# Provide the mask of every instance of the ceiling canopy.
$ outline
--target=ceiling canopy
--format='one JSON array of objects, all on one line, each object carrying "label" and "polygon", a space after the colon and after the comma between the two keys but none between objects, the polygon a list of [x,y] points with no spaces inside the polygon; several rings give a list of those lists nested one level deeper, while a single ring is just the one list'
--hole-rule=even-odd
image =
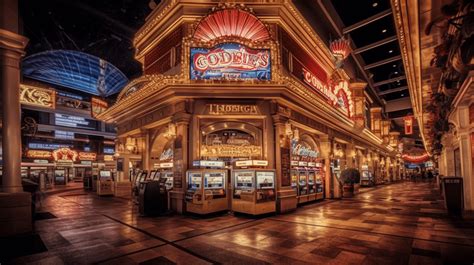
[{"label": "ceiling canopy", "polygon": [[118,69],[115,66],[104,60],[95,56],[81,52],[68,50],[52,50],[31,55],[25,58],[22,62],[22,73],[25,77],[76,90],[98,96],[102,96],[106,97],[117,93],[127,84],[128,80],[126,76]]},{"label": "ceiling canopy", "polygon": [[255,41],[261,41],[268,40],[270,37],[268,30],[265,26],[256,16],[249,12],[238,8],[227,8],[210,13],[210,14],[202,19],[199,23],[194,34],[194,38],[204,41],[210,41],[222,37],[239,37]]}]

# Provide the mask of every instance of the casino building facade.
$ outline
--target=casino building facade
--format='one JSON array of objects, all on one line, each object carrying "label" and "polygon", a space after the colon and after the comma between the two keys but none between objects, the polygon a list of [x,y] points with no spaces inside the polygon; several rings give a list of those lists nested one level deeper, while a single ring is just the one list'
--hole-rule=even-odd
[{"label": "casino building facade", "polygon": [[[356,168],[361,171],[370,172],[377,184],[395,181],[401,177],[402,165],[397,154],[397,133],[391,133],[382,116],[382,108],[371,103],[370,95],[365,92],[366,83],[357,81],[357,77],[343,69],[330,48],[315,32],[290,1],[240,1],[244,4],[224,4],[217,1],[199,1],[169,0],[160,3],[149,16],[145,24],[135,36],[136,57],[143,65],[144,75],[130,82],[119,95],[116,103],[97,117],[102,120],[116,123],[120,143],[117,156],[123,161],[122,180],[130,180],[131,168],[165,170],[173,172],[173,188],[170,194],[172,209],[178,212],[208,213],[228,206],[243,212],[258,214],[271,211],[286,212],[296,208],[298,204],[325,198],[341,197],[341,188],[337,178],[344,168]],[[205,190],[211,187],[221,188],[218,192]],[[253,198],[252,186],[257,195]]]}]

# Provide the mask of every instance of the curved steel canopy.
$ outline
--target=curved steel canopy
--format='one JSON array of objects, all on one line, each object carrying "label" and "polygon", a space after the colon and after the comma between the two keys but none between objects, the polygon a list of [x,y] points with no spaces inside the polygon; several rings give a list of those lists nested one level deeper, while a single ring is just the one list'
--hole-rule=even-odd
[{"label": "curved steel canopy", "polygon": [[102,96],[106,97],[118,93],[128,82],[128,78],[116,67],[105,60],[89,54],[77,51],[65,50],[52,50],[31,55],[25,58],[22,62],[22,72],[25,77],[69,88],[98,96]]}]

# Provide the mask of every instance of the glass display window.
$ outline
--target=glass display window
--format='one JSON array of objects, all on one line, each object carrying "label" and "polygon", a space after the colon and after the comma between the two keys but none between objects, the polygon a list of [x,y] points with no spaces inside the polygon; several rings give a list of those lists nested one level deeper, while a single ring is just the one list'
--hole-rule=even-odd
[{"label": "glass display window", "polygon": [[199,172],[188,172],[188,189],[196,190],[201,188],[202,178],[201,173]]},{"label": "glass display window", "polygon": [[308,184],[312,185],[313,183],[314,185],[315,177],[315,172],[309,172],[308,177]]},{"label": "glass display window", "polygon": [[271,171],[258,171],[256,172],[257,184],[257,188],[260,189],[272,189],[274,188],[275,172]]}]

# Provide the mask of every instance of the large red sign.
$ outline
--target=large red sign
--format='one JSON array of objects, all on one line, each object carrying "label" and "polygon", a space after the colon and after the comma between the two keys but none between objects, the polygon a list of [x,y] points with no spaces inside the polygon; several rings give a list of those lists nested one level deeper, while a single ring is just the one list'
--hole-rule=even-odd
[{"label": "large red sign", "polygon": [[336,84],[330,85],[322,81],[312,73],[304,68],[303,69],[303,81],[313,88],[320,94],[329,100],[332,105],[342,111],[350,117],[353,115],[353,103],[350,90],[347,81],[340,81]]}]

